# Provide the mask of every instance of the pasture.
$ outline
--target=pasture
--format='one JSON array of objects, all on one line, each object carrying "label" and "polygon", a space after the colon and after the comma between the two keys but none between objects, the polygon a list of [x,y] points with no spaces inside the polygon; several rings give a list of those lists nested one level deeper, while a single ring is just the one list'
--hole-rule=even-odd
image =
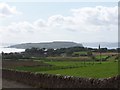
[{"label": "pasture", "polygon": [[86,66],[82,66],[77,68],[66,69],[62,70],[53,70],[45,71],[44,73],[56,74],[67,75],[71,76],[84,77],[99,78],[105,78],[114,76],[118,74],[118,63],[116,62],[103,62],[102,64],[96,63],[93,65],[89,65],[87,64]]},{"label": "pasture", "polygon": [[[106,78],[118,75],[118,61],[115,60],[115,54],[114,56],[107,54],[105,54],[101,56],[102,58],[106,58],[106,57],[110,56],[106,61],[102,61],[102,63],[101,65],[99,61],[95,61],[91,59],[92,58],[86,56],[78,57],[50,57],[35,59],[35,58],[31,61],[27,60],[29,61],[22,61],[24,60],[16,61],[4,61],[3,68],[19,70],[20,71],[25,71],[41,73],[54,74],[66,75],[71,76],[82,77],[99,78]],[[99,59],[100,56],[97,53],[95,57]]]},{"label": "pasture", "polygon": [[103,78],[115,76],[118,74],[118,63],[116,62],[102,62],[102,64],[101,64],[98,62],[97,62],[94,64],[87,62],[86,61],[85,67],[83,63],[79,62],[45,62],[51,65],[52,65],[54,66],[46,67],[39,67],[41,66],[33,67],[17,67],[14,69],[25,71],[35,72],[42,73],[56,74],[65,75],[71,76],[84,77],[100,78]]}]

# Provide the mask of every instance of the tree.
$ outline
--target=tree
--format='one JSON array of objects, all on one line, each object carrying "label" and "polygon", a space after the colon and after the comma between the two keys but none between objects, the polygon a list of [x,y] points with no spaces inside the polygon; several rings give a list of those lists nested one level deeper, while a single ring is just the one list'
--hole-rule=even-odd
[{"label": "tree", "polygon": [[54,49],[51,48],[47,50],[47,55],[50,56],[54,56]]}]

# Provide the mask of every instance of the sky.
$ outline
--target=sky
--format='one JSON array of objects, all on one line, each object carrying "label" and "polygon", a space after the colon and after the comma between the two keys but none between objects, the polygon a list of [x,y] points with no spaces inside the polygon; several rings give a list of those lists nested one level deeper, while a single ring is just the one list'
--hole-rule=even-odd
[{"label": "sky", "polygon": [[117,0],[109,2],[95,2],[95,0],[90,2],[81,2],[75,1],[77,2],[71,0],[71,2],[55,2],[54,0],[51,2],[46,1],[48,0],[44,0],[47,2],[39,2],[36,0],[30,2],[24,2],[20,1],[16,2],[13,0],[10,3],[8,0],[4,0],[4,2],[0,2],[0,41],[3,43],[32,43],[32,42],[36,43],[41,42],[62,41],[71,41],[79,43],[86,42],[117,42],[118,40],[118,4]]}]

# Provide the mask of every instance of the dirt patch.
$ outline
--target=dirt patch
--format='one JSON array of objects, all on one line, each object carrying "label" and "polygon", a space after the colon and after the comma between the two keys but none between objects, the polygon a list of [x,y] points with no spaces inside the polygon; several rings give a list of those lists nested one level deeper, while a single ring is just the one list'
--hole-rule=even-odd
[{"label": "dirt patch", "polygon": [[29,86],[18,82],[4,79],[2,79],[2,88],[34,88],[31,86]]},{"label": "dirt patch", "polygon": [[[114,56],[118,54],[119,53],[110,52],[106,52],[108,53],[102,53],[102,55]],[[100,53],[98,52],[96,52],[92,54],[96,55],[100,55]]]},{"label": "dirt patch", "polygon": [[8,60],[3,60],[2,64],[2,68],[10,68],[8,69],[13,68],[20,66],[33,66],[31,67],[36,66],[42,66],[40,67],[45,66],[52,66],[43,62],[31,61],[18,61],[20,60],[16,61]]}]

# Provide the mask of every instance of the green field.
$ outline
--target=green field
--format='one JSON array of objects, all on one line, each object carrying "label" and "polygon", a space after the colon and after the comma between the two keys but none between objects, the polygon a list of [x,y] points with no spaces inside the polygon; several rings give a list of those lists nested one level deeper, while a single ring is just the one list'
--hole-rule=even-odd
[{"label": "green field", "polygon": [[118,74],[118,63],[116,62],[105,62],[101,64],[97,63],[93,65],[88,65],[84,67],[75,68],[71,69],[57,70],[53,70],[43,72],[45,73],[55,74],[68,75],[73,76],[84,77],[88,77],[99,78],[103,78],[110,77],[114,76]]},{"label": "green field", "polygon": [[96,59],[101,59],[99,58],[104,59],[108,57],[108,55],[100,55],[102,56],[98,55],[94,57],[96,57]]},{"label": "green field", "polygon": [[[70,62],[66,61],[62,62],[64,61],[51,61],[53,62],[49,61],[51,62],[43,62],[51,65],[53,66],[46,66],[40,67],[42,66],[36,66],[32,67],[24,66],[20,67],[22,66],[16,67],[15,68],[15,69],[20,70],[27,71],[36,72],[45,71],[52,70],[56,70],[65,69],[76,68],[84,66],[84,63],[82,62],[78,62],[68,61]],[[86,66],[90,63],[86,62]],[[39,61],[38,62],[39,64]]]},{"label": "green field", "polygon": [[115,76],[118,74],[118,62],[112,62],[114,61],[106,62],[102,62],[102,64],[98,63],[100,62],[95,62],[94,66],[93,63],[94,62],[86,62],[84,65],[84,62],[80,62],[66,61],[62,62],[64,61],[51,61],[47,62],[43,62],[51,65],[53,66],[43,67],[36,66],[34,67],[17,67],[14,69],[25,71],[35,72],[42,73],[56,74],[65,75],[73,76],[82,77],[86,77],[99,78],[103,78]]},{"label": "green field", "polygon": [[[17,66],[17,65],[12,69],[23,71],[27,71],[41,73],[56,74],[72,76],[80,77],[84,77],[99,78],[103,78],[110,77],[118,75],[118,60],[114,59],[117,57],[115,56],[111,56],[107,55],[107,53],[103,55],[101,55],[102,60],[103,59],[106,58],[108,59],[103,61],[102,62],[100,65],[100,61],[96,60],[96,59],[100,59],[100,58],[99,54],[96,54],[95,57],[96,58],[95,60],[91,60],[93,59],[87,56],[75,57],[53,57],[39,58],[35,58],[34,57],[33,62],[36,62],[36,64],[32,66],[26,66],[21,64],[21,66]],[[33,64],[29,62],[31,65]],[[40,64],[41,66],[38,65]],[[106,57],[108,57],[109,56],[109,58]]]},{"label": "green field", "polygon": [[77,54],[80,55],[87,55],[87,52],[86,51],[83,51],[79,52],[74,52],[73,55]]},{"label": "green field", "polygon": [[42,61],[78,61],[89,60],[91,59],[87,56],[84,56],[80,57],[48,57],[44,60]]}]

